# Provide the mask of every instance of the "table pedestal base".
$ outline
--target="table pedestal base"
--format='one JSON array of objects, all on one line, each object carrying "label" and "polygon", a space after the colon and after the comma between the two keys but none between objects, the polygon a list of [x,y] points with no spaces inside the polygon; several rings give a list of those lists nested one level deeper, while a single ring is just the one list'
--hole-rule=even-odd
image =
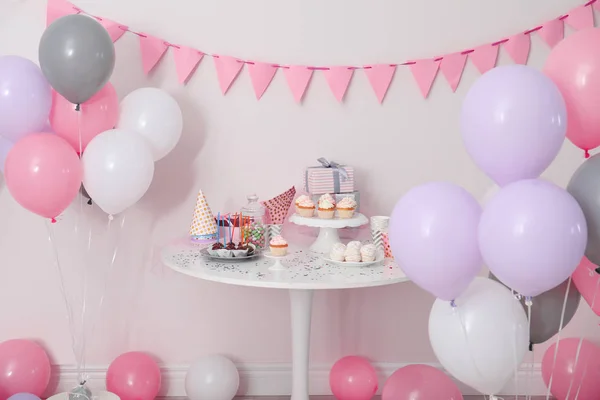
[{"label": "table pedestal base", "polygon": [[289,290],[291,307],[292,348],[293,375],[291,400],[309,400],[309,381],[308,377],[309,369],[309,358],[311,319],[313,290],[295,289]]},{"label": "table pedestal base", "polygon": [[338,234],[338,229],[326,227],[321,227],[318,236],[314,243],[310,246],[310,250],[314,252],[324,254],[328,254],[331,250],[334,244],[341,241]]}]

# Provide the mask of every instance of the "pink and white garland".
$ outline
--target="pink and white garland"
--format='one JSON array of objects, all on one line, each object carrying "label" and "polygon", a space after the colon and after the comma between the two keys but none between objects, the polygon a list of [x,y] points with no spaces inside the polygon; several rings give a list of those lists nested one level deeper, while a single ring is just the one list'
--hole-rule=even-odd
[{"label": "pink and white garland", "polygon": [[[140,41],[143,69],[146,74],[150,73],[162,58],[168,48],[172,48],[179,82],[185,85],[205,55],[214,59],[221,91],[225,94],[246,64],[257,100],[261,98],[279,69],[283,70],[288,85],[295,100],[301,103],[314,71],[322,71],[333,94],[338,101],[342,102],[355,70],[362,70],[366,75],[379,102],[382,103],[398,66],[408,66],[422,94],[426,98],[437,75],[440,70],[453,91],[457,89],[468,57],[478,70],[483,73],[495,66],[500,46],[504,48],[515,63],[527,64],[531,44],[530,35],[536,32],[551,48],[564,38],[564,22],[576,30],[595,26],[592,6],[600,10],[600,0],[591,0],[586,3],[571,10],[567,13],[531,29],[500,40],[473,48],[428,59],[411,60],[406,62],[356,66],[322,66],[288,65],[247,60],[225,55],[211,54],[186,46],[174,44],[149,34],[135,31],[124,25],[98,16],[90,15],[98,20],[107,30],[115,43],[125,32],[137,35]],[[65,0],[48,0],[47,24],[64,15],[79,13],[89,14]]]}]

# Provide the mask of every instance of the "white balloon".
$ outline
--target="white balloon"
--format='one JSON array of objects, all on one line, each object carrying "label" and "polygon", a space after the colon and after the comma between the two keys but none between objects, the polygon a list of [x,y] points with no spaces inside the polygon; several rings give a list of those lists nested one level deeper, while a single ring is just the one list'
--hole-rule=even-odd
[{"label": "white balloon", "polygon": [[514,374],[528,350],[529,334],[527,317],[520,303],[506,287],[487,278],[477,277],[464,292],[455,301],[457,308],[453,308],[449,302],[437,299],[432,308],[429,320],[429,338],[435,354],[444,368],[456,378],[484,394],[493,395],[498,394]]},{"label": "white balloon", "polygon": [[152,151],[154,161],[161,159],[169,153],[176,145],[180,139],[183,125],[182,112],[176,100],[164,91],[156,88],[141,88],[132,92],[124,98],[120,104],[120,115],[116,128],[137,133],[146,139]]},{"label": "white balloon", "polygon": [[187,397],[191,400],[230,400],[234,398],[239,388],[239,373],[234,363],[226,357],[219,355],[209,355],[201,358],[193,363],[188,370],[185,381],[185,386]]},{"label": "white balloon", "polygon": [[139,201],[149,188],[154,175],[154,163],[151,152],[145,140],[138,135],[123,130],[113,129],[104,132],[96,136],[87,146],[82,157],[84,187],[93,200],[102,210],[111,215],[119,213]]}]

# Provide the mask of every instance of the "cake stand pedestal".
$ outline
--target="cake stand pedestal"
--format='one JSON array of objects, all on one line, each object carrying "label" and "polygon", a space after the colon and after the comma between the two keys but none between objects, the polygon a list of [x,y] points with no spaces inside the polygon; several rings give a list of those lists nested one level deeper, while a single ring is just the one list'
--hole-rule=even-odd
[{"label": "cake stand pedestal", "polygon": [[293,214],[288,221],[298,225],[321,228],[320,229],[318,236],[314,243],[310,247],[311,251],[322,254],[326,254],[330,252],[334,244],[341,241],[338,234],[338,229],[354,227],[359,227],[368,223],[367,217],[359,213],[355,213],[353,218],[345,219],[341,219],[336,217],[332,219],[324,219],[313,217],[311,218],[303,217],[297,214]]}]

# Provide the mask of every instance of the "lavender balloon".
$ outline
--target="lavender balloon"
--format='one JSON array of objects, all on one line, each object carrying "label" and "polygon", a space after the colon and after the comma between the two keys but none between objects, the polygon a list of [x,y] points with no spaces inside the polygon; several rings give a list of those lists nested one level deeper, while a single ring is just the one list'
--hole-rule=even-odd
[{"label": "lavender balloon", "polygon": [[443,300],[453,300],[464,291],[481,269],[482,261],[477,242],[477,229],[481,213],[481,208],[477,201],[464,189],[450,183],[442,182],[435,182],[422,185],[412,189],[398,201],[391,217],[389,234],[392,251],[406,275],[419,286]]},{"label": "lavender balloon", "polygon": [[47,122],[51,106],[51,89],[38,66],[31,61],[17,56],[1,56],[0,61],[0,135],[14,143],[28,134],[41,131]]},{"label": "lavender balloon", "polygon": [[41,399],[37,396],[33,394],[29,393],[18,393],[9,397],[8,400],[39,400]]},{"label": "lavender balloon", "polygon": [[521,65],[511,65],[492,69],[479,78],[469,91],[463,103],[461,119],[461,129],[465,147],[476,164],[480,168],[500,186],[522,179],[537,178],[547,168],[557,155],[565,139],[567,122],[566,106],[561,94],[555,84],[541,72],[533,68]]},{"label": "lavender balloon", "polygon": [[536,296],[559,285],[573,273],[584,255],[587,239],[587,227],[584,215],[576,200],[566,191],[551,183],[536,178],[517,182],[505,186],[488,203],[482,215],[479,227],[479,244],[483,258],[492,273],[507,286],[526,296]]}]

